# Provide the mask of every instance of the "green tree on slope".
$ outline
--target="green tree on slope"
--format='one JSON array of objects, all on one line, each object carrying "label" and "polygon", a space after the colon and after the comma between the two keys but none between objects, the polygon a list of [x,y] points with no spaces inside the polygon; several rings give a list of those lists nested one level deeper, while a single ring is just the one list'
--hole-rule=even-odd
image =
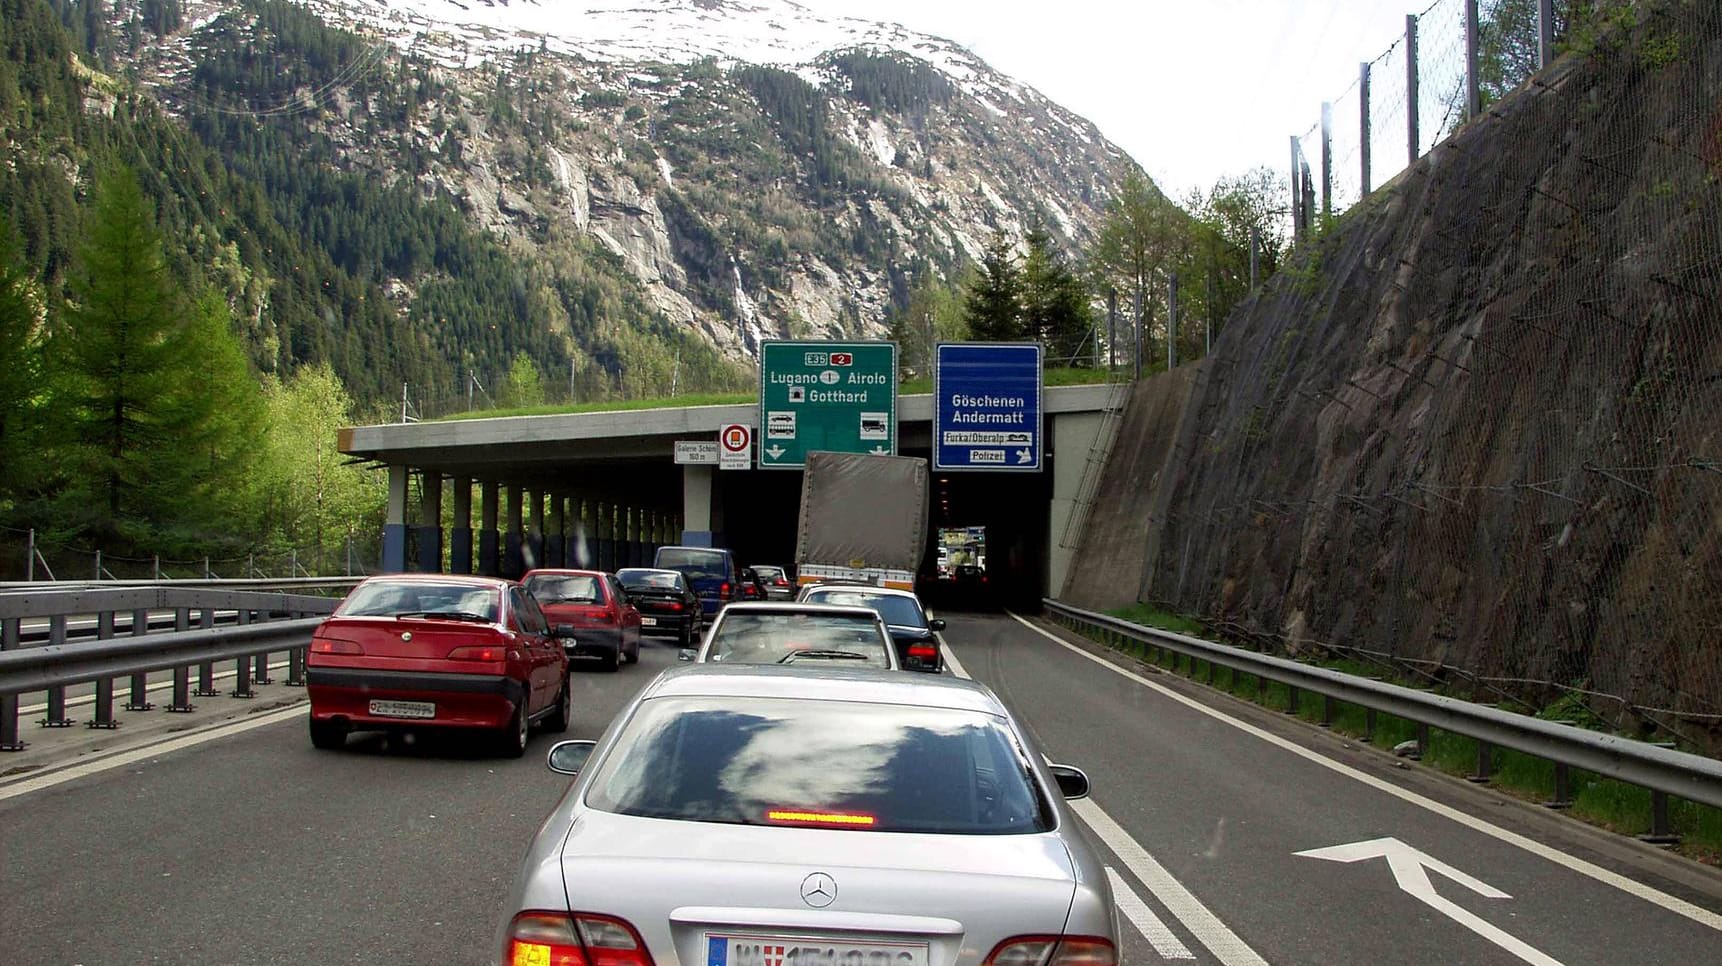
[{"label": "green tree on slope", "polygon": [[0,453],[7,454],[0,462],[0,508],[9,507],[17,497],[18,487],[31,477],[37,440],[33,439],[40,402],[39,313],[9,225],[0,218]]},{"label": "green tree on slope", "polygon": [[987,247],[977,273],[971,281],[964,303],[964,317],[971,337],[980,341],[1015,341],[1025,337],[1022,314],[1022,277],[1008,241],[1001,232],[996,235]]}]

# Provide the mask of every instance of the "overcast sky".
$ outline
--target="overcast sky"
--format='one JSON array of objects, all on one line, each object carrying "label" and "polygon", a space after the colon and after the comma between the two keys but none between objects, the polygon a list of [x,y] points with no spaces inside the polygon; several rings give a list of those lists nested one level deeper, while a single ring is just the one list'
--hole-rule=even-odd
[{"label": "overcast sky", "polygon": [[1264,163],[1279,171],[1289,166],[1287,135],[1304,133],[1318,122],[1321,101],[1335,99],[1357,79],[1359,62],[1375,58],[1403,34],[1406,13],[1424,11],[1429,0],[912,0],[796,0],[818,12],[896,23],[962,43],[991,64],[1095,123],[1108,138],[1131,154],[1169,194],[1182,198],[1188,190]]}]

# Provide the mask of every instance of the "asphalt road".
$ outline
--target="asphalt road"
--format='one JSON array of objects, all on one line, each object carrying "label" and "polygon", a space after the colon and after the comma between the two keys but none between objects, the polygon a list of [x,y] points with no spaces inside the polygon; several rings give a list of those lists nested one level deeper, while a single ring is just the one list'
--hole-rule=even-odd
[{"label": "asphalt road", "polygon": [[[1079,811],[1115,877],[1122,908],[1124,962],[1271,963],[1722,963],[1722,876],[1473,787],[1415,770],[1296,722],[1126,662],[1142,680],[1128,677],[1010,618],[947,615],[953,664],[992,686],[1029,726],[1050,757],[1087,768],[1096,790]],[[0,963],[466,964],[487,962],[499,908],[527,840],[567,783],[541,763],[552,737],[539,735],[522,761],[494,759],[469,742],[449,739],[391,746],[379,738],[355,738],[343,754],[312,750],[301,712],[259,714],[243,731],[24,793],[0,783]],[[675,659],[674,646],[647,643],[640,664],[614,673],[578,673],[575,737],[595,737],[638,688]],[[1296,853],[1366,842],[1397,857],[1399,880],[1384,856],[1341,862]],[[1411,847],[1448,866],[1453,877],[1407,860]]]},{"label": "asphalt road", "polygon": [[[1023,719],[1050,758],[1087,769],[1095,785],[1091,802],[1117,825],[1110,841],[1091,835],[1142,902],[1199,962],[1503,964],[1722,963],[1722,876],[1489,791],[1417,770],[1402,770],[1392,759],[1281,716],[1125,661],[1131,670],[1172,693],[1132,680],[1008,617],[951,618],[947,640],[968,673],[988,684]],[[1210,912],[1228,935],[1248,949],[1216,955],[1185,920],[1203,926],[1175,889],[1155,880],[1162,871]],[[1473,879],[1471,886],[1406,859],[1411,847]],[[1569,867],[1574,860],[1626,878],[1617,886]],[[1297,853],[1374,842],[1330,859]],[[1665,906],[1691,902],[1706,925]],[[1398,878],[1385,857],[1357,857],[1387,851],[1399,858]],[[1526,836],[1543,856],[1513,843],[1512,835]],[[1195,697],[1198,709],[1174,696]],[[1433,905],[1412,893],[1432,893]]]}]

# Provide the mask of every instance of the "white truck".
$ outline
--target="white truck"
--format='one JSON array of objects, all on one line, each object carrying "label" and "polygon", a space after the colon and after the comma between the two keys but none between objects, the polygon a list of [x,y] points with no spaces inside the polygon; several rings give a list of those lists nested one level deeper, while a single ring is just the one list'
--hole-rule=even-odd
[{"label": "white truck", "polygon": [[803,481],[796,557],[798,585],[835,581],[868,584],[914,591],[916,572],[924,553],[929,505],[929,470],[927,461],[919,458],[815,451],[808,455]]}]

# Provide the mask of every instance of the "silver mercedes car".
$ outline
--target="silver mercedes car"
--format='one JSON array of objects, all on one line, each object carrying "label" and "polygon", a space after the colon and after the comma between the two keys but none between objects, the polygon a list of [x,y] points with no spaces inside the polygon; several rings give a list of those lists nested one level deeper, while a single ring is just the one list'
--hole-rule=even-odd
[{"label": "silver mercedes car", "polygon": [[996,697],[982,685],[952,678],[810,665],[778,666],[699,664],[669,670],[645,688],[598,741],[562,741],[548,755],[551,769],[577,776],[530,846],[507,905],[496,949],[510,966],[1116,966],[1118,923],[1105,873],[1063,800],[1087,795],[1088,778],[1077,768],[1047,764]]}]

